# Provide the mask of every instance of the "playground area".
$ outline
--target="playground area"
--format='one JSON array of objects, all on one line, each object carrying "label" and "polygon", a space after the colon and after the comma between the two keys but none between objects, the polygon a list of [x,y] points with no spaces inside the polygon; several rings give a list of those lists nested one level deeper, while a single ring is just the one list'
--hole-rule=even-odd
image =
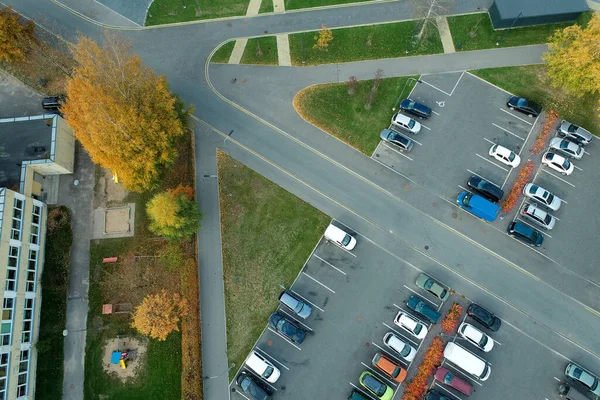
[{"label": "playground area", "polygon": [[125,336],[107,340],[102,357],[104,371],[111,375],[118,377],[122,381],[126,381],[135,377],[138,369],[143,363],[147,347],[147,340],[139,338],[134,338]]},{"label": "playground area", "polygon": [[102,174],[97,180],[94,202],[93,222],[92,239],[99,239],[117,238],[128,237],[133,237],[135,232],[134,226],[136,207],[136,203],[123,203],[127,196],[128,192],[108,170],[103,170]]}]

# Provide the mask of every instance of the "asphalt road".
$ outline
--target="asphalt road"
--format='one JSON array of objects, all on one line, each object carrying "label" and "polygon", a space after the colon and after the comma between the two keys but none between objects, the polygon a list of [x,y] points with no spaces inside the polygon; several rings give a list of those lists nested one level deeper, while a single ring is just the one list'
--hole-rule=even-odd
[{"label": "asphalt road", "polygon": [[[407,15],[407,2],[371,3],[366,13],[364,7],[351,7],[209,23],[192,24],[164,29],[122,31],[131,38],[145,62],[168,77],[172,89],[188,101],[196,105],[196,115],[225,133],[234,130],[232,137],[224,147],[242,161],[251,165],[260,164],[259,171],[267,176],[279,175],[274,181],[361,232],[368,232],[386,250],[395,255],[400,243],[436,262],[434,269],[440,274],[456,274],[467,279],[460,281],[474,291],[484,288],[497,296],[494,301],[500,310],[519,310],[556,333],[542,335],[541,342],[553,345],[557,337],[568,338],[582,346],[571,345],[573,354],[583,358],[590,357],[581,346],[596,354],[600,352],[594,333],[599,325],[598,315],[583,307],[582,303],[600,311],[597,287],[586,283],[537,254],[469,216],[453,217],[454,207],[419,185],[390,171],[296,118],[284,118],[292,114],[289,103],[284,115],[272,120],[280,129],[269,126],[217,97],[206,81],[204,63],[211,50],[221,41],[233,37],[319,28],[322,23],[330,27],[359,23],[390,21],[399,15]],[[69,39],[73,39],[78,31],[97,39],[102,29],[67,12],[50,1],[19,0],[7,2],[29,17],[42,21]],[[482,58],[474,58],[471,65],[462,62],[468,55],[448,55],[423,59],[421,67],[438,60],[437,69],[458,70],[486,65]],[[541,46],[533,46],[523,53],[522,49],[489,51],[488,55],[509,65],[529,63]],[[269,99],[277,99],[277,92],[255,91],[253,95],[255,105],[266,105],[254,111],[260,115],[274,112]],[[329,66],[320,69],[323,82],[353,72],[368,74],[362,65],[344,65],[344,74]],[[216,68],[210,68],[211,79],[221,90],[231,84],[232,77],[217,77]],[[290,78],[289,69],[281,69],[280,76],[268,73],[274,79]],[[197,163],[198,175],[206,173],[207,164]],[[598,368],[598,358],[592,358],[586,365]],[[197,135],[197,146],[203,146],[203,136]],[[534,270],[534,275],[525,272],[521,265]],[[502,249],[503,257],[489,249]],[[374,62],[367,69],[373,71],[378,63]],[[397,69],[394,73],[405,74],[405,70]]]}]

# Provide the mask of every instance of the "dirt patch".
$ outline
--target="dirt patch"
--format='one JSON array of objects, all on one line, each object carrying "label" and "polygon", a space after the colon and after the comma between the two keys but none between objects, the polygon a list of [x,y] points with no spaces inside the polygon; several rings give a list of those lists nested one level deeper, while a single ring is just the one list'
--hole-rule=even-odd
[{"label": "dirt patch", "polygon": [[130,208],[119,208],[117,209],[107,209],[105,217],[105,232],[108,234],[120,233],[124,233],[129,232],[130,228],[129,220],[130,218]]},{"label": "dirt patch", "polygon": [[112,172],[106,169],[101,169],[102,173],[98,179],[94,204],[95,208],[119,205],[122,203],[128,194],[128,192],[122,183],[115,183]]},{"label": "dirt patch", "polygon": [[[104,372],[117,377],[122,381],[126,381],[135,378],[136,374],[144,363],[145,355],[147,348],[147,340],[139,338],[122,337],[113,339],[107,341],[103,350],[103,355],[102,359]],[[111,364],[112,353],[116,351],[127,351],[129,355],[125,362],[126,367],[124,370],[120,364]]]}]

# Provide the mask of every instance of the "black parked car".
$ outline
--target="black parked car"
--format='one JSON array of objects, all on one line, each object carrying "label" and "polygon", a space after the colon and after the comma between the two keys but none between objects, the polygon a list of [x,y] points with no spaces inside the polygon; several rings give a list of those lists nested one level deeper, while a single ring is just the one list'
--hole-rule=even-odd
[{"label": "black parked car", "polygon": [[429,390],[426,395],[425,398],[425,400],[451,400],[450,398],[445,396],[441,394],[435,390]]},{"label": "black parked car", "polygon": [[538,247],[542,245],[544,238],[542,233],[536,229],[522,223],[516,222],[511,222],[509,225],[507,230],[508,234],[523,242],[533,246]]},{"label": "black parked car", "polygon": [[527,99],[518,97],[519,96],[513,96],[507,101],[507,105],[511,110],[515,110],[523,113],[531,117],[537,117],[541,113],[542,109],[539,105],[529,101]]},{"label": "black parked car", "polygon": [[429,117],[432,111],[431,108],[427,106],[410,99],[404,99],[400,104],[400,108],[403,112],[411,114],[420,118],[425,119]]},{"label": "black parked car", "polygon": [[474,175],[470,177],[467,183],[468,187],[472,189],[475,192],[481,195],[491,201],[495,203],[499,201],[503,197],[504,193],[502,189],[495,185],[478,176]]},{"label": "black parked car", "polygon": [[299,344],[304,341],[306,332],[295,324],[276,312],[269,317],[269,325],[278,332],[285,336],[291,341]]},{"label": "black parked car", "polygon": [[257,382],[254,377],[244,371],[238,377],[236,381],[237,384],[245,394],[253,400],[269,400],[270,396],[263,387],[259,386]]},{"label": "black parked car", "polygon": [[480,306],[473,302],[467,309],[467,314],[482,325],[492,331],[496,331],[500,328],[501,324],[501,320],[492,313]]}]

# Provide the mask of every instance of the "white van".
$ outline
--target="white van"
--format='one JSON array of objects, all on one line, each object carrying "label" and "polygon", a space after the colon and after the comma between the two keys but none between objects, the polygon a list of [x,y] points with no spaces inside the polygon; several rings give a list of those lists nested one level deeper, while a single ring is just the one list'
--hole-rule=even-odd
[{"label": "white van", "polygon": [[335,226],[330,224],[326,230],[324,234],[325,238],[335,243],[345,249],[350,251],[355,247],[356,243],[356,239],[341,229]]},{"label": "white van", "polygon": [[488,363],[462,347],[453,342],[448,343],[444,351],[444,357],[453,364],[474,376],[480,380],[484,381],[488,379],[492,369]]},{"label": "white van", "polygon": [[279,379],[280,375],[280,370],[276,367],[264,357],[256,352],[252,351],[249,355],[245,362],[245,363],[250,369],[270,383],[275,383]]}]

